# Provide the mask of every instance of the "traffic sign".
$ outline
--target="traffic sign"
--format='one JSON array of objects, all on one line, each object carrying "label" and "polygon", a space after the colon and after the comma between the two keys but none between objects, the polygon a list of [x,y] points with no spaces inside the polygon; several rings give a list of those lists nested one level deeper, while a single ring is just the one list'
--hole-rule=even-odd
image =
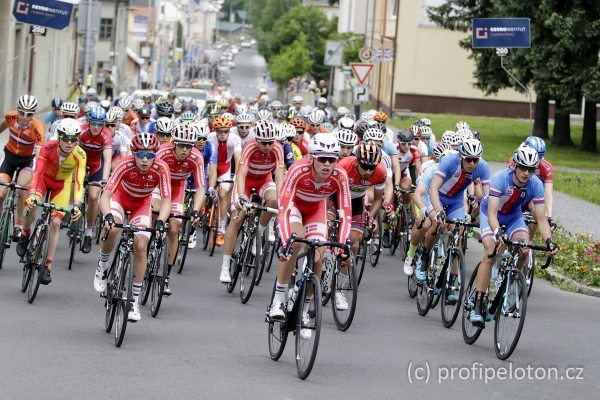
[{"label": "traffic sign", "polygon": [[369,88],[366,86],[358,86],[353,89],[354,98],[354,103],[368,103],[370,98],[369,93]]},{"label": "traffic sign", "polygon": [[373,67],[373,63],[349,63],[350,67],[351,67],[355,77],[360,85],[364,85],[368,76],[371,71]]},{"label": "traffic sign", "polygon": [[531,48],[530,27],[530,22],[529,18],[474,18],[472,21],[472,44],[473,48]]},{"label": "traffic sign", "polygon": [[373,49],[373,56],[372,61],[379,62],[393,62],[394,54],[394,48],[380,47],[378,48]]},{"label": "traffic sign", "polygon": [[18,22],[46,27],[60,30],[66,28],[70,23],[73,6],[73,4],[55,0],[15,0],[12,13]]},{"label": "traffic sign", "polygon": [[329,66],[333,66],[337,67],[342,65],[342,59],[344,47],[342,41],[326,41],[326,48],[324,58],[324,64]]},{"label": "traffic sign", "polygon": [[371,60],[373,53],[371,48],[369,47],[364,47],[360,49],[359,54],[359,58],[364,62],[368,62]]}]

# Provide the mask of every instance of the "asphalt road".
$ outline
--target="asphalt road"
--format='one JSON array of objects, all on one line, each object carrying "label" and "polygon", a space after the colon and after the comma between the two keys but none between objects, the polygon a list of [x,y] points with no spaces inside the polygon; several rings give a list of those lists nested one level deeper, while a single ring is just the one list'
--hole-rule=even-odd
[{"label": "asphalt road", "polygon": [[[307,381],[297,378],[291,336],[282,358],[276,363],[269,358],[264,313],[269,302],[274,273],[266,274],[247,305],[240,304],[237,294],[228,294],[218,280],[222,252],[219,248],[211,258],[198,248],[192,250],[182,275],[175,275],[172,284],[174,295],[164,301],[157,318],[151,318],[148,307],[142,307],[142,320],[136,324],[129,324],[123,346],[116,349],[112,335],[104,333],[104,304],[93,290],[92,281],[99,250],[94,246],[91,254],[79,256],[72,272],[66,269],[68,258],[65,232],[61,231],[62,239],[54,264],[52,284],[42,287],[33,305],[29,305],[20,290],[21,269],[12,246],[0,272],[0,394],[1,399],[98,399],[102,398],[185,399],[304,399],[308,397],[339,399],[391,399],[419,397],[433,399],[459,395],[464,398],[596,399],[600,396],[599,299],[561,291],[545,281],[536,280],[528,306],[526,322],[518,347],[508,362],[497,360],[493,348],[493,331],[491,323],[472,347],[463,342],[459,321],[450,329],[443,328],[438,307],[424,317],[418,316],[415,301],[407,295],[406,282],[399,260],[384,253],[377,268],[367,267],[359,292],[357,312],[351,328],[345,333],[335,328],[329,305],[324,309],[321,339],[315,367]],[[466,257],[469,272],[482,256],[481,246],[472,239]],[[239,57],[237,71],[244,68]],[[260,70],[255,64],[249,69]]]}]

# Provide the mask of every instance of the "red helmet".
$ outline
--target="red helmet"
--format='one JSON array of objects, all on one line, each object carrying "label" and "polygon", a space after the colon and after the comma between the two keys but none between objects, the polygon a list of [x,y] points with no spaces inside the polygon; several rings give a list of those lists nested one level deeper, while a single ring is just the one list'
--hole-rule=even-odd
[{"label": "red helmet", "polygon": [[159,146],[159,142],[155,134],[148,132],[139,132],[133,137],[130,147],[132,152],[144,150],[153,151],[157,151]]}]

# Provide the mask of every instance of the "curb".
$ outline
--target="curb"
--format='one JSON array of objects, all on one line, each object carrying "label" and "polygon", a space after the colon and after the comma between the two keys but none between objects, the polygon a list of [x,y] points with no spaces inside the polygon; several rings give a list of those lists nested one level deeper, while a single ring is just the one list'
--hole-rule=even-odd
[{"label": "curb", "polygon": [[573,288],[574,292],[586,295],[600,298],[600,289],[588,286],[578,282],[559,273],[551,268],[549,268],[544,271],[545,273],[545,278],[551,282],[557,283],[565,283],[569,284]]}]

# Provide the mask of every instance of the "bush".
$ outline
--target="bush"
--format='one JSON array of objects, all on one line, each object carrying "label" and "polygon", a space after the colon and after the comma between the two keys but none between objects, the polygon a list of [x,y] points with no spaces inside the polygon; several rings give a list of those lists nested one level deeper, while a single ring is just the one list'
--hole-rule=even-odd
[{"label": "bush", "polygon": [[553,264],[556,271],[578,282],[595,287],[600,287],[600,241],[593,240],[592,236],[587,234],[579,234],[573,235],[561,228],[559,228],[553,233],[553,237],[560,247],[560,250],[555,257]]}]

